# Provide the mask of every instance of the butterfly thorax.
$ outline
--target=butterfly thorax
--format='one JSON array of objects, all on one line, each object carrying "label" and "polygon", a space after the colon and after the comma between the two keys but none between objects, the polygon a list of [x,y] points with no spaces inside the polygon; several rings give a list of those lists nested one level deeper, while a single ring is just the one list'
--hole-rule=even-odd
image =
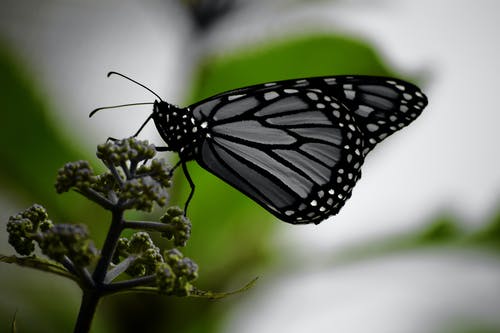
[{"label": "butterfly thorax", "polygon": [[203,129],[192,116],[188,108],[181,108],[163,101],[155,101],[153,111],[153,119],[160,134],[170,150],[177,152],[182,159],[186,161],[194,159],[198,151],[198,142],[203,135]]}]

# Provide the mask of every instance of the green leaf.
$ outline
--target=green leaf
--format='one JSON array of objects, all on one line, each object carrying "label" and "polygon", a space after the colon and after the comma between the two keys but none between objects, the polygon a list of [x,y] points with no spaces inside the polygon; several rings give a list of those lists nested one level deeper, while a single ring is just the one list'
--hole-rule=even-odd
[{"label": "green leaf", "polygon": [[327,34],[329,35],[314,35],[291,39],[280,39],[260,45],[247,47],[229,54],[209,57],[201,62],[194,85],[191,101],[192,102],[232,89],[254,84],[304,77],[353,74],[390,76],[396,74],[383,61],[372,47],[365,42],[357,39]]},{"label": "green leaf", "polygon": [[[190,292],[190,294],[186,296],[181,297],[204,298],[213,300],[218,299],[222,299],[234,295],[245,292],[252,288],[256,283],[259,277],[256,277],[243,286],[235,290],[223,292],[207,291],[199,289],[194,287]],[[160,294],[159,289],[155,287],[136,287],[131,289],[125,290],[121,293],[141,292],[148,293],[152,293],[157,295]]]},{"label": "green leaf", "polygon": [[1,255],[0,253],[0,262],[7,263],[11,263],[16,264],[20,266],[27,267],[51,273],[65,277],[79,283],[78,279],[64,268],[60,265],[44,259],[32,256],[28,257],[9,256]]}]

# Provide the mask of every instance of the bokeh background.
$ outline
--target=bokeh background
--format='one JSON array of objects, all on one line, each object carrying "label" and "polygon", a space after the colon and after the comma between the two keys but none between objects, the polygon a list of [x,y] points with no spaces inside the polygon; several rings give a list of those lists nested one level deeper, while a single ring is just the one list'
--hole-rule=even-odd
[{"label": "bokeh background", "polygon": [[[188,166],[198,188],[189,210],[194,232],[186,253],[200,265],[198,288],[221,291],[237,288],[259,275],[260,279],[250,291],[218,301],[145,295],[116,296],[101,302],[92,332],[394,332],[479,333],[500,332],[500,187],[498,79],[500,75],[500,3],[494,0],[462,1],[358,0],[318,1],[282,0],[183,0],[27,1],[2,0],[0,15],[0,152],[0,254],[14,254],[7,242],[5,224],[9,216],[36,202],[47,207],[53,221],[87,223],[97,244],[102,243],[109,216],[75,194],[56,195],[53,186],[57,169],[69,160],[88,159],[98,168],[94,147],[109,137],[131,136],[150,112],[148,106],[103,112],[89,120],[88,111],[100,106],[154,100],[150,93],[122,79],[104,77],[108,70],[120,71],[148,85],[169,102],[184,105],[225,90],[261,82],[318,75],[363,74],[398,76],[420,85],[431,102],[420,118],[412,125],[383,142],[368,157],[352,197],[338,215],[317,226],[292,226],[278,221],[248,199],[192,163]],[[64,279],[24,268],[0,264],[0,332],[8,331],[16,310],[18,332],[71,332],[81,298],[77,287]],[[182,203],[188,192],[182,175],[177,176],[172,202]],[[154,127],[149,125],[140,137],[161,144]]]}]

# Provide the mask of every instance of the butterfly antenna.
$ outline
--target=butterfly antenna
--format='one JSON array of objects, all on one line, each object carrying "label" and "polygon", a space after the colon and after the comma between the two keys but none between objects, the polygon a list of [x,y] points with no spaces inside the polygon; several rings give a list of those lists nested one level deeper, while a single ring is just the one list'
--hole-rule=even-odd
[{"label": "butterfly antenna", "polygon": [[107,75],[107,77],[109,77],[114,74],[122,77],[144,88],[150,92],[154,95],[161,101],[162,101],[161,97],[156,93],[152,90],[143,84],[142,84],[135,80],[125,75],[114,71],[110,71]]},{"label": "butterfly antenna", "polygon": [[152,102],[143,102],[139,103],[135,103],[123,104],[119,105],[102,107],[94,109],[89,115],[89,119],[91,117],[97,112],[101,110],[108,109],[125,107],[130,106],[144,105],[148,105],[155,104]]}]

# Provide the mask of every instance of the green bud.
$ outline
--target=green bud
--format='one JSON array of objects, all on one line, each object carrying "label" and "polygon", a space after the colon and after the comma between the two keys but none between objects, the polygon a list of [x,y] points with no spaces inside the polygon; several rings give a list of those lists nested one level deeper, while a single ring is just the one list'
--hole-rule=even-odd
[{"label": "green bud", "polygon": [[11,216],[7,225],[7,231],[9,235],[8,240],[9,244],[14,247],[14,248],[18,254],[27,256],[32,254],[35,248],[33,239],[29,236],[34,232],[33,222],[26,218],[24,218],[20,215],[15,216]]},{"label": "green bud", "polygon": [[92,169],[87,161],[78,161],[65,164],[58,172],[55,185],[57,193],[61,193],[69,191],[71,188],[75,188],[81,190],[88,188],[95,182],[95,177]]},{"label": "green bud", "polygon": [[147,165],[143,165],[137,169],[137,175],[148,175],[152,177],[156,181],[161,184],[162,187],[169,188],[171,185],[171,169],[166,163],[163,159],[154,159]]},{"label": "green bud", "polygon": [[134,138],[129,138],[121,140],[112,141],[99,145],[97,149],[97,157],[103,161],[107,165],[113,165],[118,166],[122,163],[128,161],[139,162],[143,160],[151,159],[156,153],[154,145],[149,144],[148,141],[141,141]]},{"label": "green bud", "polygon": [[191,234],[191,228],[192,226],[190,221],[187,217],[183,215],[183,211],[178,207],[169,207],[166,212],[160,219],[161,222],[172,226],[173,227],[161,234],[168,239],[174,239],[174,245],[182,247],[185,246]]},{"label": "green bud", "polygon": [[151,248],[155,247],[155,246],[150,236],[147,232],[139,232],[135,233],[130,237],[128,251],[130,253],[136,254],[140,254]]},{"label": "green bud", "polygon": [[172,293],[173,290],[176,283],[176,278],[171,268],[168,264],[164,263],[157,266],[156,271],[156,285],[158,286],[160,293],[167,294]]},{"label": "green bud", "polygon": [[62,261],[66,256],[74,262],[77,266],[83,267],[88,266],[95,256],[89,237],[87,229],[85,225],[57,224],[50,229],[44,232],[39,245],[43,253],[53,260]]},{"label": "green bud", "polygon": [[34,241],[36,238],[39,231],[45,231],[49,229],[53,226],[44,207],[35,203],[34,205],[16,215],[10,217],[7,226],[7,231],[9,235],[8,241],[20,255],[28,255],[32,254],[35,248]]},{"label": "green bud", "polygon": [[157,182],[150,176],[143,176],[145,177],[127,180],[124,184],[122,191],[119,195],[122,200],[130,200],[131,203],[129,207],[145,211],[151,211],[155,202],[160,206],[166,205],[168,196],[167,191]]}]

